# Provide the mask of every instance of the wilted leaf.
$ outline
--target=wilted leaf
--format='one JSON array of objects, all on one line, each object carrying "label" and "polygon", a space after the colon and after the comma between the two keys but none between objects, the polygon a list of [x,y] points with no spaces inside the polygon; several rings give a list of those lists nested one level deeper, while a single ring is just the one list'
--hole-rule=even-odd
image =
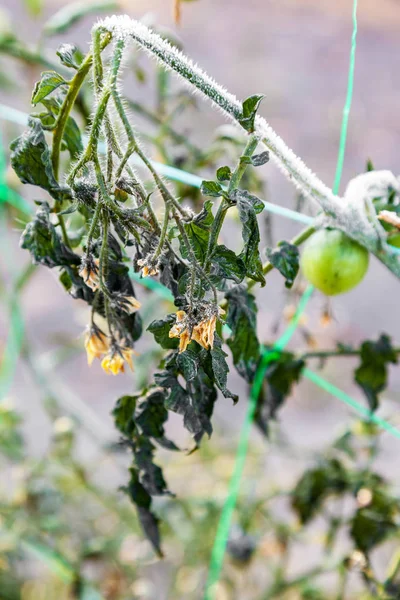
[{"label": "wilted leaf", "polygon": [[[197,215],[188,223],[184,225],[185,229],[195,255],[199,261],[203,263],[205,259],[209,240],[211,227],[214,220],[214,217],[212,211],[212,201],[208,200],[204,204],[201,212]],[[181,247],[182,255],[187,259],[187,251],[184,245],[181,242]]]},{"label": "wilted leaf", "polygon": [[268,150],[263,152],[259,154],[251,156],[251,161],[254,167],[258,167],[263,165],[267,163],[269,160],[269,154]]},{"label": "wilted leaf", "polygon": [[242,226],[242,235],[244,243],[244,248],[239,256],[246,265],[246,273],[248,277],[265,285],[265,279],[263,274],[262,263],[259,250],[260,234],[256,215],[264,209],[264,204],[261,200],[245,191],[235,189],[230,198],[236,202]]},{"label": "wilted leaf", "polygon": [[385,335],[381,335],[377,342],[369,341],[365,341],[361,347],[361,365],[355,370],[355,380],[362,389],[366,395],[370,410],[374,411],[378,406],[379,401],[378,394],[384,390],[387,384],[387,368],[390,363],[397,364],[397,355],[391,344],[390,336]]},{"label": "wilted leaf", "polygon": [[235,287],[226,294],[226,298],[228,302],[228,309],[226,321],[232,332],[227,342],[232,352],[233,359],[235,366],[238,371],[248,382],[252,382],[256,371],[260,356],[260,346],[256,329],[256,323],[257,307],[255,301],[254,296],[249,293],[245,287],[240,285]]},{"label": "wilted leaf", "polygon": [[278,243],[278,249],[275,250],[267,249],[267,257],[270,262],[286,279],[285,284],[287,288],[293,287],[292,286],[299,270],[299,252],[298,247],[285,241]]},{"label": "wilted leaf", "polygon": [[147,330],[151,332],[154,336],[156,343],[160,345],[163,349],[176,349],[179,344],[179,338],[170,338],[169,334],[171,327],[175,324],[176,320],[176,316],[174,313],[168,315],[163,319],[153,321],[148,327]]},{"label": "wilted leaf", "polygon": [[217,245],[211,257],[212,263],[212,272],[217,281],[219,280],[228,279],[232,280],[236,283],[241,283],[246,275],[246,267],[241,257],[237,256],[232,250],[223,245]]}]

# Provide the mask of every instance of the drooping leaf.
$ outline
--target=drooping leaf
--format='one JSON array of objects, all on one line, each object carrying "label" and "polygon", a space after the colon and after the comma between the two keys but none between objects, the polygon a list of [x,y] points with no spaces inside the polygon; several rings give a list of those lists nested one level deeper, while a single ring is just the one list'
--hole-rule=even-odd
[{"label": "drooping leaf", "polygon": [[20,244],[23,249],[29,250],[35,263],[44,265],[51,268],[58,266],[80,265],[80,258],[65,246],[57,232],[55,227],[50,220],[50,210],[47,203],[42,203],[33,219],[27,225],[21,237]]},{"label": "drooping leaf", "polygon": [[136,429],[136,425],[134,420],[134,416],[136,405],[138,398],[137,396],[124,395],[118,399],[112,413],[114,418],[115,424],[118,430],[125,436],[130,438]]},{"label": "drooping leaf", "polygon": [[235,366],[238,371],[248,382],[252,382],[260,357],[260,344],[257,336],[256,325],[257,308],[254,297],[247,290],[245,286],[240,285],[234,287],[225,295],[228,302],[228,309],[226,321],[232,332],[227,342],[232,352],[233,359]]},{"label": "drooping leaf", "polygon": [[40,120],[37,118],[29,117],[28,122],[28,129],[20,136],[13,141],[10,146],[11,152],[10,158],[12,167],[22,182],[38,186],[48,191],[53,198],[60,200],[70,197],[70,192],[69,188],[64,188],[59,185],[55,178],[51,162],[50,153],[44,134]]},{"label": "drooping leaf", "polygon": [[282,405],[285,399],[291,392],[294,383],[298,382],[304,365],[304,361],[295,358],[293,354],[289,352],[281,352],[278,357],[271,361],[268,365],[265,372],[263,389],[258,401],[255,419],[257,424],[265,435],[267,434],[269,420],[275,418],[278,410]]},{"label": "drooping leaf", "polygon": [[242,115],[239,119],[239,123],[241,124],[244,129],[250,133],[254,131],[254,123],[257,111],[261,102],[265,95],[254,95],[249,97],[243,102],[242,109]]},{"label": "drooping leaf", "polygon": [[327,497],[332,494],[340,494],[349,489],[349,485],[348,475],[342,464],[336,459],[324,460],[317,468],[308,470],[301,476],[292,493],[292,506],[299,518],[302,524],[308,523],[315,515],[319,510],[322,504]]},{"label": "drooping leaf", "polygon": [[150,509],[151,505],[151,497],[140,482],[138,472],[136,468],[130,468],[130,480],[127,486],[122,488],[122,489],[130,498],[137,508],[139,520],[146,536],[152,544],[155,550],[161,558],[163,555],[160,544],[159,520]]},{"label": "drooping leaf", "polygon": [[179,344],[179,338],[170,338],[169,333],[172,327],[176,323],[176,318],[175,314],[169,314],[163,319],[153,321],[148,327],[147,330],[151,332],[154,336],[156,343],[160,345],[163,349],[176,349]]},{"label": "drooping leaf", "polygon": [[241,283],[246,275],[246,267],[241,257],[238,256],[231,250],[224,245],[217,245],[212,255],[211,259],[212,261],[212,273],[217,281],[219,280],[228,279],[232,280],[236,283]]},{"label": "drooping leaf", "polygon": [[218,346],[216,342],[210,352],[211,353],[212,367],[215,380],[217,386],[221,391],[226,398],[231,398],[235,404],[238,400],[238,395],[231,392],[227,387],[227,377],[229,370],[226,360],[227,355],[220,346],[220,340]]},{"label": "drooping leaf", "polygon": [[67,67],[77,70],[82,62],[83,58],[83,54],[74,44],[64,43],[59,46],[56,53],[59,57],[62,64]]},{"label": "drooping leaf", "polygon": [[387,495],[383,489],[374,489],[371,502],[366,506],[358,509],[352,519],[350,529],[350,534],[357,548],[363,552],[368,553],[377,545],[383,541],[391,534],[398,531],[398,526],[399,506],[397,500]]},{"label": "drooping leaf", "polygon": [[[211,227],[214,220],[214,217],[212,211],[212,201],[209,200],[205,202],[200,213],[194,217],[192,221],[184,225],[186,232],[195,255],[199,261],[203,263],[205,259],[209,240]],[[186,248],[182,242],[181,247],[182,255],[186,258],[188,257]]]},{"label": "drooping leaf", "polygon": [[397,364],[397,355],[392,346],[391,341],[389,336],[382,334],[377,342],[371,341],[365,341],[361,347],[361,363],[355,372],[355,381],[362,389],[366,396],[370,410],[374,411],[378,407],[379,399],[378,395],[384,390],[387,384],[387,372],[389,364]]},{"label": "drooping leaf", "polygon": [[246,191],[240,190],[235,190],[230,197],[236,202],[242,227],[242,235],[244,243],[244,247],[240,257],[246,265],[246,273],[248,277],[265,285],[265,279],[263,273],[261,257],[259,252],[260,234],[256,215],[264,209],[264,204],[260,199]]},{"label": "drooping leaf", "polygon": [[164,424],[169,416],[164,405],[165,399],[165,395],[163,391],[158,390],[154,390],[139,400],[135,407],[134,420],[143,435],[157,439],[164,436]]},{"label": "drooping leaf", "polygon": [[298,273],[299,269],[299,252],[298,247],[285,241],[283,241],[278,244],[278,249],[275,250],[267,249],[267,257],[270,262],[286,279],[285,284],[287,288],[291,288]]},{"label": "drooping leaf", "polygon": [[201,185],[200,190],[203,195],[209,195],[207,196],[217,197],[221,196],[223,192],[223,188],[222,187],[218,182],[212,181],[203,181]]}]

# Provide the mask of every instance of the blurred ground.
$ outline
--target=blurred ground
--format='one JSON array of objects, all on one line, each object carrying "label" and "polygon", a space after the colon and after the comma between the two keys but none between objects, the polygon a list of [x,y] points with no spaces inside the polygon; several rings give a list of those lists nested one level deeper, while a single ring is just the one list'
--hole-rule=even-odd
[{"label": "blurred ground", "polygon": [[[351,32],[351,1],[247,0],[200,0],[183,5],[183,25],[177,31],[187,54],[233,93],[242,98],[255,93],[266,93],[261,112],[284,139],[325,182],[333,182],[343,105],[345,97]],[[342,188],[351,177],[364,170],[367,158],[371,158],[376,168],[388,168],[398,173],[397,159],[400,142],[400,121],[398,114],[400,99],[400,80],[398,75],[400,4],[397,0],[369,1],[360,2],[355,84]],[[377,338],[381,332],[388,332],[395,340],[400,341],[400,321],[396,318],[398,282],[374,259],[366,280],[354,291],[331,302],[336,322],[325,331],[317,322],[324,299],[316,295],[307,312],[318,342],[324,348],[333,345],[336,339],[355,344],[366,338]],[[67,297],[50,271],[41,268],[29,286],[23,306],[30,343],[39,351],[49,351],[60,334],[76,340],[87,320],[86,310]],[[354,417],[338,402],[306,381],[298,387],[294,396],[279,415],[283,433],[301,450],[325,446],[343,423]],[[89,405],[104,422],[106,430],[111,423],[109,413],[115,398],[135,387],[135,376],[108,379],[97,364],[88,371],[84,352],[56,370],[59,381]],[[45,431],[48,423],[40,408],[41,391],[22,366],[12,389],[12,397],[27,419],[34,443],[32,450],[39,455],[46,451]],[[259,328],[262,341],[271,339],[271,327],[284,298],[281,280],[274,272],[261,292]],[[221,398],[217,409],[217,436],[240,425],[246,403],[244,386],[232,370],[231,387],[242,391],[241,403],[236,407]],[[152,12],[156,22],[173,27],[170,2],[163,0],[131,0],[125,4],[132,16],[142,17],[145,12]],[[352,360],[342,358],[331,362],[322,374],[358,399],[363,398],[351,381]],[[294,206],[294,192],[271,164],[265,167],[271,201],[289,206]],[[27,41],[37,42],[39,28],[35,22],[27,19],[21,4],[7,0],[1,6],[7,9]],[[382,438],[384,451],[380,459],[380,467],[399,486],[400,476],[393,470],[398,452],[398,441],[385,434]],[[199,140],[210,143],[212,128],[222,123],[220,115],[202,107],[201,117],[191,124]],[[396,415],[400,392],[400,372],[392,367],[382,415]],[[291,479],[296,468],[296,460],[289,465],[275,453],[268,462],[268,477]],[[75,42],[84,47],[92,20],[88,19],[72,33],[50,41],[55,49],[61,41]],[[290,237],[300,229],[297,224],[275,217],[275,240]],[[29,110],[29,94],[24,98],[3,97],[1,101]],[[13,260],[22,263],[28,258],[17,248],[17,239],[9,242]],[[60,4],[53,1],[46,6],[46,15],[53,13]],[[6,317],[1,315],[1,340],[7,328]],[[304,346],[304,340],[297,336],[291,347]],[[3,253],[0,265],[3,270],[7,261]],[[6,134],[12,129],[4,125]]]}]

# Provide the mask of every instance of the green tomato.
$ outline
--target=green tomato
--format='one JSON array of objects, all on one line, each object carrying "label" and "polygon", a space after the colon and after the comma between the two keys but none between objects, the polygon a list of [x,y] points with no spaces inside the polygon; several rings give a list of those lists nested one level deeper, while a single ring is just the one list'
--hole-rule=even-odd
[{"label": "green tomato", "polygon": [[310,283],[320,291],[329,296],[344,293],[349,291],[359,284],[367,272],[369,260],[369,255],[367,250],[338,230],[332,229],[321,229],[312,235],[307,241],[304,247],[301,258],[301,265],[303,273]]},{"label": "green tomato", "polygon": [[395,247],[400,248],[400,233],[394,233],[390,235],[389,235],[387,239],[388,244]]}]

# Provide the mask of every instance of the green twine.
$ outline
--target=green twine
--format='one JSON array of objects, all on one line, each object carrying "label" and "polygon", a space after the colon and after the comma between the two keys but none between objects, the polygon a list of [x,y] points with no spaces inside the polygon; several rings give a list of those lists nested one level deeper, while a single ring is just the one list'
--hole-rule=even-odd
[{"label": "green twine", "polygon": [[[250,433],[266,369],[268,365],[288,343],[297,327],[300,316],[304,311],[313,291],[313,286],[309,286],[300,301],[295,315],[287,329],[272,349],[266,349],[263,354],[258,366],[250,393],[249,403],[238,446],[235,463],[229,486],[228,495],[222,510],[212,551],[208,579],[206,585],[205,600],[213,600],[221,573],[233,515],[236,504],[246,459],[248,448]],[[337,163],[333,192],[337,195],[342,174],[348,127],[348,122],[352,99],[353,89],[357,26],[357,0],[353,2],[353,29],[350,58],[347,93],[343,115]],[[334,386],[321,379],[326,389],[330,387],[334,390]],[[369,410],[364,409],[361,413],[370,416]],[[352,407],[358,406],[364,408],[353,400]],[[307,371],[307,376],[311,379],[311,372]],[[340,400],[345,401],[343,395],[339,395]]]}]

